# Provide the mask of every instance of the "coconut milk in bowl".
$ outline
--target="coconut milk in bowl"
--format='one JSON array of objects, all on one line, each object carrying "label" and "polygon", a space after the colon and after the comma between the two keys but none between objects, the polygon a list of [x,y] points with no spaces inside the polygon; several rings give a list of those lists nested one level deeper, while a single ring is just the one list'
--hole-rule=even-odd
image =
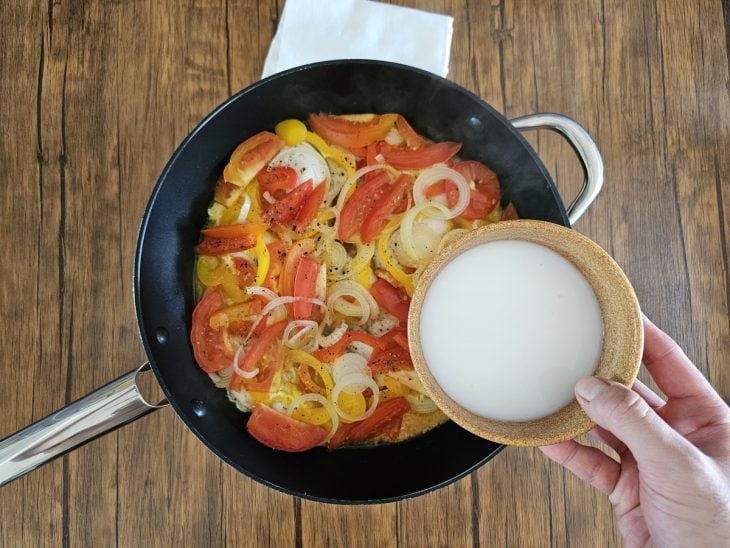
[{"label": "coconut milk in bowl", "polygon": [[639,367],[643,342],[641,316],[634,292],[620,268],[599,246],[570,229],[539,221],[512,221],[499,223],[471,232],[452,244],[425,271],[416,289],[409,318],[409,339],[415,367],[430,396],[451,419],[477,435],[502,443],[517,445],[543,445],[571,439],[589,430],[593,425],[574,399],[573,387],[579,378],[593,374],[629,385],[633,382]]}]

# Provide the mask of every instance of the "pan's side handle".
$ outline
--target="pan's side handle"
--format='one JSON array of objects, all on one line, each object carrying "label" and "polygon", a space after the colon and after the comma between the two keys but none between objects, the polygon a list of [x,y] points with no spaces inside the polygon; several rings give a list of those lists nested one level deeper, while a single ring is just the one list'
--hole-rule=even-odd
[{"label": "pan's side handle", "polygon": [[136,382],[137,375],[143,370],[147,370],[151,367],[147,363],[124,375],[39,421],[0,441],[0,487],[49,461],[99,436],[136,419],[152,411],[167,405],[166,400],[156,404],[147,403],[141,394]]},{"label": "pan's side handle", "polygon": [[558,132],[568,141],[579,157],[584,173],[584,182],[580,192],[567,209],[570,224],[573,225],[585,212],[595,200],[602,188],[604,179],[604,167],[600,152],[595,142],[583,127],[571,118],[560,114],[550,113],[539,113],[515,118],[510,121],[514,127],[521,130],[528,129],[548,129]]}]

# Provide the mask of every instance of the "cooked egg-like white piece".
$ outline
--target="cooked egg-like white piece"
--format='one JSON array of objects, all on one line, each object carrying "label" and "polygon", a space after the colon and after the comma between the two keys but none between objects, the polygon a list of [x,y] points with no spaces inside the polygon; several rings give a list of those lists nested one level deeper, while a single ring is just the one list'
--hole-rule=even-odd
[{"label": "cooked egg-like white piece", "polygon": [[310,179],[312,180],[313,187],[325,181],[329,181],[330,175],[330,171],[327,163],[323,156],[312,146],[306,142],[290,147],[286,146],[276,155],[269,165],[272,167],[286,166],[295,169],[297,173],[297,184],[301,184]]}]

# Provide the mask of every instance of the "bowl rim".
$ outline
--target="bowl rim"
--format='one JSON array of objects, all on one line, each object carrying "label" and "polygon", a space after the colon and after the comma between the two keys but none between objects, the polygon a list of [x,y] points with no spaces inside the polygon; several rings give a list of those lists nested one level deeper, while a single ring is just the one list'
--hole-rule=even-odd
[{"label": "bowl rim", "polygon": [[492,241],[513,240],[532,242],[555,251],[573,264],[587,280],[598,300],[604,326],[604,334],[601,352],[594,375],[629,386],[637,379],[643,348],[643,324],[638,300],[628,278],[612,257],[596,243],[574,230],[549,222],[533,220],[513,220],[491,224],[466,233],[448,245],[425,269],[415,288],[408,319],[409,347],[415,369],[427,393],[447,416],[462,427],[479,436],[505,445],[528,446],[549,445],[572,439],[589,431],[595,424],[584,412],[575,398],[562,408],[542,418],[525,421],[505,421],[483,417],[463,408],[442,389],[429,370],[420,343],[420,322],[423,303],[428,290],[433,281],[446,265],[466,251]]}]

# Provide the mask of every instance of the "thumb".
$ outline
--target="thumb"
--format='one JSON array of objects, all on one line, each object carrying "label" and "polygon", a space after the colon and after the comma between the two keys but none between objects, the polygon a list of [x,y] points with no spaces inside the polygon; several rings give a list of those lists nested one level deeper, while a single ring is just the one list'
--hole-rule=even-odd
[{"label": "thumb", "polygon": [[586,377],[578,381],[575,387],[575,392],[579,403],[590,418],[600,426],[612,433],[627,446],[638,462],[647,461],[661,462],[666,461],[668,449],[673,451],[681,446],[684,440],[652,409],[642,397],[632,390],[621,384],[596,377]]}]

